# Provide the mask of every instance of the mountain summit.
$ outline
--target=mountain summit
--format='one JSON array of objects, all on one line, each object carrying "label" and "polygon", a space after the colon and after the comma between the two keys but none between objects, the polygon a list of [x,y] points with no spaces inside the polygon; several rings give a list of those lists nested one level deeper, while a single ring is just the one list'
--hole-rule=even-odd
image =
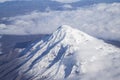
[{"label": "mountain summit", "polygon": [[[0,79],[3,80],[91,80],[89,79],[98,80],[110,80],[112,76],[120,77],[116,75],[119,74],[119,72],[120,68],[117,66],[120,66],[120,64],[116,63],[114,63],[114,60],[119,61],[120,55],[120,49],[117,48],[111,45],[106,43],[103,41],[93,37],[83,32],[66,25],[64,25],[60,27],[54,32],[49,36],[44,38],[43,39],[32,44],[21,53],[20,54],[20,55],[11,61],[8,62],[3,64],[4,65],[0,66]],[[99,79],[97,78],[99,75]],[[112,65],[114,64],[115,66]],[[119,68],[114,68],[117,67]],[[116,80],[118,79],[113,79]]]}]

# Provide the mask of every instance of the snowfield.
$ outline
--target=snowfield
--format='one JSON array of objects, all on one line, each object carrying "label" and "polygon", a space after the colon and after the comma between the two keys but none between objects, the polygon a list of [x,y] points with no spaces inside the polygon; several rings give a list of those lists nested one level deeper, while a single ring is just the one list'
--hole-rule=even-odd
[{"label": "snowfield", "polygon": [[[64,25],[60,27],[54,32],[49,36],[45,37],[41,40],[37,41],[32,44],[17,56],[16,58],[9,61],[3,62],[3,63],[0,61],[2,63],[0,67],[0,80],[119,80],[120,78],[120,62],[119,64],[120,58],[120,49],[104,42],[105,41],[100,40],[89,35],[83,32],[73,28],[67,25]],[[5,55],[1,55],[0,58],[1,58]]]},{"label": "snowfield", "polygon": [[[0,54],[2,54],[1,45],[2,47],[1,41],[0,43]],[[2,37],[3,36],[0,36],[0,40]]]}]

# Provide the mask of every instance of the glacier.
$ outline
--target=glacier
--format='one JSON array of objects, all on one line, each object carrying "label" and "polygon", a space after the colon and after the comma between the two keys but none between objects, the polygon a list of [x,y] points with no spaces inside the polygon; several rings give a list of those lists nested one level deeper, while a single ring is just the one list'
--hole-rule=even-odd
[{"label": "glacier", "polygon": [[[16,58],[13,59],[9,61],[3,62],[0,66],[0,80],[119,80],[120,78],[120,62],[119,64],[120,56],[120,48],[118,48],[110,44],[106,43],[102,40],[93,37],[83,32],[73,28],[67,25],[63,25],[59,27],[58,26],[57,30],[50,35],[46,37],[43,37],[42,40],[39,40],[35,42],[30,45],[24,50],[21,53],[17,54]],[[0,58],[4,57],[10,56],[10,54],[6,55],[8,56],[1,55]]]}]

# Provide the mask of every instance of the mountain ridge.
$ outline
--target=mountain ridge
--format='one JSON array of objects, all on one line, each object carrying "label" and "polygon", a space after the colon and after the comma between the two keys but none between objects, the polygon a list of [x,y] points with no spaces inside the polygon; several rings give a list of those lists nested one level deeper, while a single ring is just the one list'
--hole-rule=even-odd
[{"label": "mountain ridge", "polygon": [[[60,27],[54,32],[49,36],[44,38],[41,40],[35,43],[31,44],[31,47],[30,47],[24,51],[23,50],[24,54],[25,55],[21,55],[22,53],[19,54],[22,56],[19,56],[6,64],[0,66],[0,79],[5,80],[50,80],[80,80],[82,77],[82,80],[87,80],[92,79],[90,78],[96,79],[96,74],[97,76],[98,72],[102,70],[101,75],[104,71],[104,69],[111,67],[109,66],[112,62],[111,61],[114,57],[115,59],[119,52],[120,50],[120,49],[112,46],[112,45],[105,43],[101,40],[95,38],[91,36],[90,36],[83,32],[73,28],[67,25],[63,25]],[[105,58],[107,58],[108,55],[110,58],[110,60]],[[111,56],[110,56],[111,55],[113,55],[115,56]],[[110,64],[107,63],[109,62]]]}]

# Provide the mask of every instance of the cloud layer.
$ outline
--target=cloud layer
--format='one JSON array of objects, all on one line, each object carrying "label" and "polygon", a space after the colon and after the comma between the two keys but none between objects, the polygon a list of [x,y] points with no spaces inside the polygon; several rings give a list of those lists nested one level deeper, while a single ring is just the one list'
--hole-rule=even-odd
[{"label": "cloud layer", "polygon": [[8,1],[13,1],[11,0],[0,0],[0,4],[1,3]]},{"label": "cloud layer", "polygon": [[26,34],[36,34],[45,33],[49,33],[53,32],[56,28],[64,24],[69,25],[73,27],[75,27],[82,31],[83,31],[93,36],[100,38],[116,40],[120,40],[120,20],[120,3],[114,3],[110,4],[97,4],[92,6],[81,8],[76,9],[78,10],[66,11],[55,11],[43,12],[39,12],[35,11],[29,14],[13,17],[7,18],[9,19],[5,18],[4,19],[9,21],[12,23],[8,25],[4,24],[0,24],[0,33],[3,34],[21,34],[19,35]]},{"label": "cloud layer", "polygon": [[63,3],[70,3],[80,1],[82,0],[50,0],[53,1],[57,1]]},{"label": "cloud layer", "polygon": [[32,1],[30,0],[0,0],[0,4],[1,3],[8,1]]}]

